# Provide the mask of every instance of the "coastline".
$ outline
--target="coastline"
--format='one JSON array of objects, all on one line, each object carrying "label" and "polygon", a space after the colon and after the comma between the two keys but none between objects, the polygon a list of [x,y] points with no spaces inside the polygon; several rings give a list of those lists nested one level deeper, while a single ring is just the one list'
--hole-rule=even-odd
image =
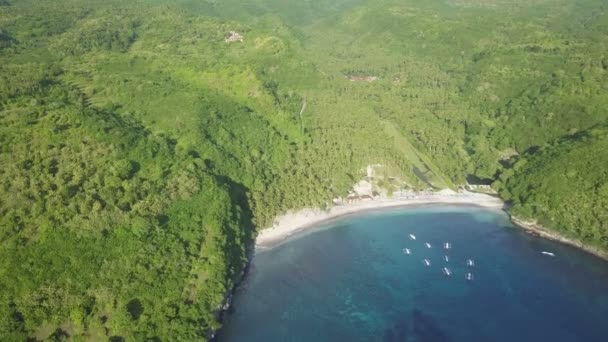
[{"label": "coastline", "polygon": [[464,191],[457,192],[446,189],[436,192],[401,192],[392,197],[386,197],[365,201],[361,201],[334,206],[327,210],[323,210],[316,208],[308,208],[295,211],[290,211],[276,218],[273,225],[259,232],[255,242],[256,249],[269,248],[286,240],[296,234],[309,229],[318,225],[343,216],[381,209],[436,204],[449,204],[472,205],[490,209],[503,210],[505,204],[500,198],[486,194]]},{"label": "coastline", "polygon": [[594,247],[585,244],[579,240],[568,238],[541,225],[534,221],[528,221],[509,215],[511,221],[515,226],[520,228],[530,234],[551,240],[575,247],[602,259],[608,261],[608,252],[603,251]]},{"label": "coastline", "polygon": [[[245,267],[231,289],[226,295],[217,312],[219,321],[223,322],[225,313],[231,308],[233,296],[248,274],[249,267],[257,249],[271,248],[297,234],[320,225],[345,216],[365,213],[370,211],[394,208],[441,204],[450,204],[474,206],[505,212],[514,226],[529,234],[576,247],[608,262],[608,252],[586,245],[578,240],[567,238],[542,226],[535,221],[526,221],[510,214],[504,201],[499,197],[486,194],[466,191],[457,192],[445,189],[437,192],[411,192],[401,193],[391,198],[385,197],[366,202],[360,202],[338,205],[325,210],[317,208],[310,208],[289,211],[275,219],[273,226],[260,231],[249,251]],[[212,341],[216,340],[216,331],[211,331],[208,337]]]},{"label": "coastline", "polygon": [[361,214],[372,211],[393,208],[448,204],[477,206],[482,208],[498,210],[507,213],[513,225],[523,230],[527,233],[575,247],[608,261],[608,252],[599,249],[585,244],[579,240],[569,238],[540,225],[535,221],[527,221],[512,215],[507,211],[504,201],[499,197],[486,194],[466,191],[455,192],[447,189],[435,192],[403,192],[391,197],[384,197],[366,201],[337,205],[325,210],[317,208],[308,208],[289,211],[276,218],[273,225],[260,231],[255,241],[254,250],[271,248],[300,233],[336,219],[351,215]]}]

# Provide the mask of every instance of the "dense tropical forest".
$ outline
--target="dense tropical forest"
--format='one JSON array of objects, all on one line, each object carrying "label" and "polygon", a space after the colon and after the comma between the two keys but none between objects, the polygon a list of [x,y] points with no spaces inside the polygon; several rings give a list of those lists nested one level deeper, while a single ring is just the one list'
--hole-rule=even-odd
[{"label": "dense tropical forest", "polygon": [[412,188],[455,188],[472,178],[493,184],[518,217],[539,220],[544,226],[608,251],[608,4],[603,0],[457,0],[121,0],[0,0],[0,340],[206,340],[220,327],[218,315],[226,294],[240,277],[256,230],[269,225],[275,216],[288,209],[327,205],[333,197],[344,195],[371,164],[382,164],[385,175],[403,180]]}]

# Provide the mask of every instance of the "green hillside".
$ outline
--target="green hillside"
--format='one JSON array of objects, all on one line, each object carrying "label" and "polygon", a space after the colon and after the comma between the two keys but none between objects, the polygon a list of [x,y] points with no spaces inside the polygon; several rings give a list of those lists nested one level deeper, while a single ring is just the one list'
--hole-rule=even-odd
[{"label": "green hillside", "polygon": [[0,269],[0,328],[3,340],[24,340],[28,335],[40,339],[64,335],[99,337],[117,332],[138,339],[148,338],[150,330],[159,336],[199,336],[209,329],[218,327],[212,312],[243,268],[246,246],[253,232],[246,198],[238,192],[239,186],[211,172],[200,157],[177,153],[175,143],[164,137],[154,135],[134,120],[83,105],[83,94],[57,83],[29,94],[29,102],[16,106],[8,106],[0,114],[1,168]]},{"label": "green hillside", "polygon": [[544,226],[552,228],[567,237],[578,239],[586,244],[608,251],[608,176],[608,127],[600,126],[560,140],[537,151],[529,152],[517,161],[512,168],[503,174],[497,184],[502,190],[500,195],[513,202],[512,213],[522,218],[536,220]]},{"label": "green hillside", "polygon": [[[412,0],[245,0],[120,0],[0,0],[0,340],[205,340],[219,327],[219,308],[242,271],[256,231],[271,224],[276,215],[293,208],[326,206],[334,197],[342,196],[365,175],[366,165],[383,164],[386,176],[401,180],[414,189],[457,187],[471,177],[495,183],[502,196],[513,203],[513,213],[608,250],[605,127],[608,120],[608,7],[603,0],[468,1]],[[243,38],[226,41],[234,31]]]}]

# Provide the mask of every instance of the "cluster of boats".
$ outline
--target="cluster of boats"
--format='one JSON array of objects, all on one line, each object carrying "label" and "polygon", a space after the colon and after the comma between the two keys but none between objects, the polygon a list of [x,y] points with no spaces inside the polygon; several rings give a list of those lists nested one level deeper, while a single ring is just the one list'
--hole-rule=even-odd
[{"label": "cluster of boats", "polygon": [[[466,266],[470,269],[475,267],[475,261],[470,258],[466,260]],[[452,271],[446,265],[442,269],[443,274],[447,276],[452,276]],[[474,277],[472,272],[465,272],[465,279],[470,282]],[[446,251],[452,248],[451,242],[444,242],[443,247]],[[403,248],[403,253],[407,255],[413,254],[410,248]],[[422,261],[425,266],[430,267],[431,265],[431,261],[425,258]],[[553,252],[543,251],[541,253],[548,256],[553,257],[556,255]],[[448,255],[445,253],[444,258],[445,263],[449,263],[450,259]],[[431,249],[432,245],[428,242],[423,243],[427,249]],[[409,238],[414,241],[418,238],[413,234],[409,234]]]},{"label": "cluster of boats", "polygon": [[[442,269],[443,274],[447,276],[452,276],[452,272],[449,267],[445,266]],[[466,262],[467,267],[472,268],[475,266],[474,260],[469,258]],[[473,280],[473,273],[468,271],[465,275],[465,279],[469,281]],[[452,248],[451,242],[445,242],[443,245],[443,249],[448,250]],[[431,266],[431,261],[425,258],[422,261],[424,265],[428,267]],[[413,252],[408,248],[403,248],[403,253],[409,255]],[[428,242],[424,242],[427,249],[431,249],[432,245]],[[447,264],[450,259],[446,253],[444,256],[444,260]],[[409,234],[410,240],[416,240],[416,236],[413,234]]]}]

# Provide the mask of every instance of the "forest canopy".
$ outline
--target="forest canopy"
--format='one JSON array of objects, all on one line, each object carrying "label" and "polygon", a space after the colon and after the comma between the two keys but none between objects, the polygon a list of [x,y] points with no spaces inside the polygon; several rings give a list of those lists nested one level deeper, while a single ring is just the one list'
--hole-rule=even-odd
[{"label": "forest canopy", "polygon": [[608,153],[608,18],[605,0],[468,1],[412,0],[227,0],[223,1],[167,0],[100,1],[86,0],[0,0],[0,340],[206,340],[220,327],[219,316],[226,294],[240,277],[257,230],[269,226],[277,215],[289,209],[327,206],[334,197],[342,196],[365,175],[365,166],[382,164],[385,176],[403,181],[411,189],[459,187],[471,178],[490,182],[512,206],[511,213],[608,251]]}]

